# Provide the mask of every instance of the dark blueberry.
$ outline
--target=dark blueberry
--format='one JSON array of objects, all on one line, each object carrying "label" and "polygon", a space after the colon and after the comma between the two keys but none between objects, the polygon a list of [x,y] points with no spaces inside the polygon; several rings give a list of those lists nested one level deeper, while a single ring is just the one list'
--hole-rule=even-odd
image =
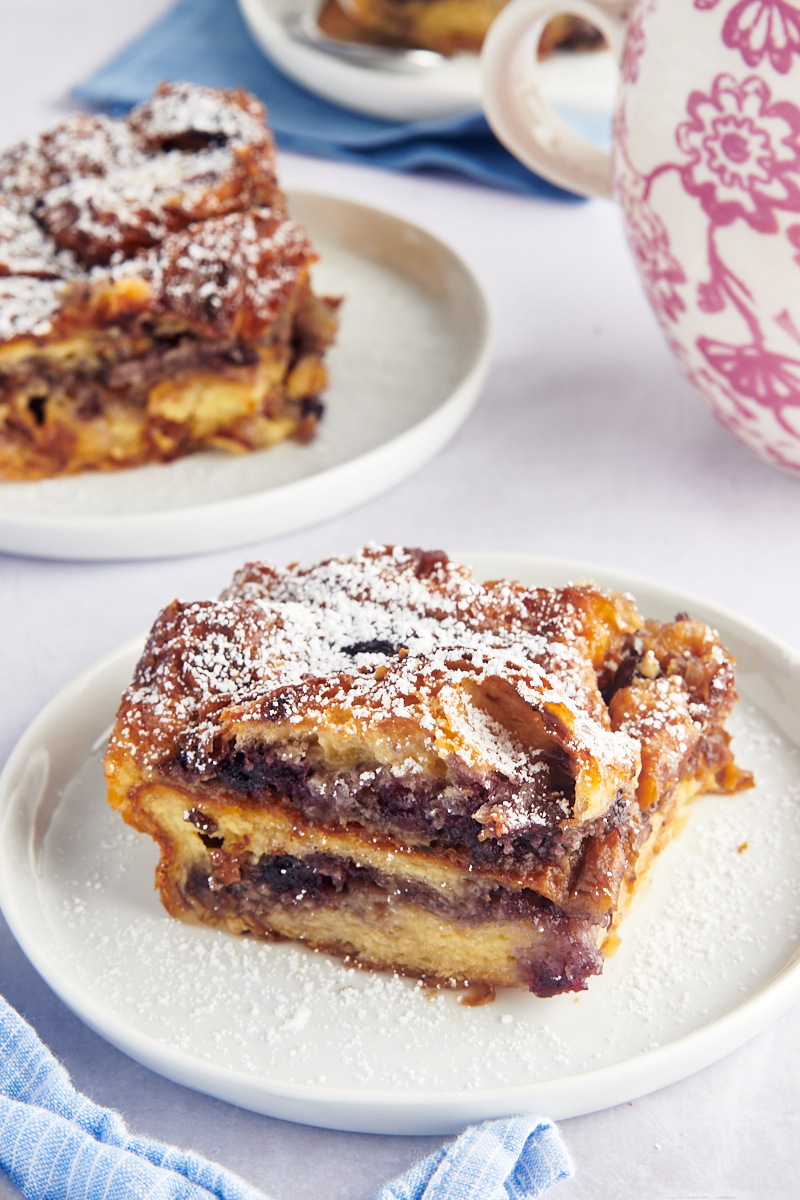
[{"label": "dark blueberry", "polygon": [[37,426],[41,427],[45,422],[45,408],[47,400],[47,396],[33,396],[28,399],[27,406]]},{"label": "dark blueberry", "polygon": [[295,857],[281,855],[262,858],[258,865],[258,876],[273,891],[279,893],[308,891],[313,890],[316,882],[316,871]]},{"label": "dark blueberry", "polygon": [[313,396],[303,398],[301,405],[301,412],[303,416],[314,416],[320,419],[323,414],[324,410],[324,404],[318,397]]},{"label": "dark blueberry", "polygon": [[359,642],[346,646],[342,646],[342,651],[350,656],[354,656],[360,654],[379,654],[390,656],[396,654],[396,647],[391,643],[385,640],[379,639],[371,639],[373,640]]},{"label": "dark blueberry", "polygon": [[187,130],[171,138],[165,139],[161,144],[162,150],[166,152],[177,150],[193,153],[211,146],[221,146],[226,144],[227,140],[225,135],[192,130]]}]

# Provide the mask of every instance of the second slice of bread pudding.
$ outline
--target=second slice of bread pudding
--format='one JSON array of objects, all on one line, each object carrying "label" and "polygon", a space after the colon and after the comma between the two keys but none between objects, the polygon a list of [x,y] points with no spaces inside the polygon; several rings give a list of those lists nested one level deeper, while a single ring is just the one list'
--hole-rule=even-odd
[{"label": "second slice of bread pudding", "polygon": [[[317,15],[317,22],[323,31],[340,40],[364,40],[384,44],[431,49],[447,56],[465,52],[479,53],[491,23],[509,0],[325,0]],[[538,49],[538,57],[543,60],[558,50],[578,51],[600,49],[604,44],[602,35],[582,17],[561,13],[550,19],[543,30]]]},{"label": "second slice of bread pudding", "polygon": [[672,834],[684,804],[701,791],[729,791],[750,781],[734,764],[723,724],[735,698],[732,660],[710,628],[683,615],[668,624],[642,620],[630,596],[604,593],[592,585],[532,589],[506,580],[481,585],[442,553],[375,546],[352,558],[334,558],[311,568],[247,565],[219,600],[170,605],[158,618],[120,709],[105,760],[110,801],[131,825],[157,839],[162,853],[156,879],[164,905],[175,916],[238,933],[297,939],[361,965],[463,984],[524,987],[543,997],[580,989],[603,968],[603,946],[651,859]]},{"label": "second slice of bread pudding", "polygon": [[239,452],[268,446],[287,437],[311,438],[323,406],[319,398],[326,381],[322,357],[335,332],[334,302],[317,299],[310,288],[309,269],[316,257],[304,229],[289,220],[275,174],[274,147],[262,104],[244,91],[166,84],[122,121],[81,114],[0,156],[0,477],[21,480],[169,460],[206,446]]}]

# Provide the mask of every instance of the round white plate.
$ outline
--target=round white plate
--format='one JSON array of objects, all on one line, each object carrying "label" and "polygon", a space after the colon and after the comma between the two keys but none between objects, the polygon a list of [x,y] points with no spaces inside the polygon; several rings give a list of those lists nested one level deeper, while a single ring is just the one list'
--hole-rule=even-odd
[{"label": "round white plate", "polygon": [[313,267],[313,282],[319,293],[343,296],[338,339],[327,355],[330,383],[324,396],[326,410],[314,440],[304,447],[292,441],[241,456],[206,450],[169,464],[26,483],[0,482],[0,551],[65,559],[122,559],[170,557],[211,551],[289,532],[346,511],[395,485],[433,457],[461,424],[478,397],[490,362],[492,335],[488,304],[472,272],[452,250],[423,230],[388,213],[344,199],[297,190],[288,194],[291,215],[307,227],[321,260]]},{"label": "round white plate", "polygon": [[481,578],[507,576],[550,585],[589,575],[605,586],[633,590],[644,613],[665,619],[684,609],[715,624],[739,660],[740,705],[731,723],[738,761],[755,772],[758,787],[730,797],[706,797],[695,803],[687,827],[659,858],[647,887],[621,926],[622,946],[585,993],[546,1000],[508,990],[484,1008],[464,1008],[450,990],[429,995],[411,980],[354,970],[294,943],[264,944],[182,924],[165,915],[152,888],[157,853],[151,839],[130,830],[106,804],[101,759],[108,728],[142,644],[137,639],[106,658],[57,696],[25,733],[0,779],[0,904],[19,943],[50,986],[95,1030],[145,1066],[189,1087],[272,1116],[339,1129],[397,1134],[454,1132],[471,1121],[529,1110],[560,1119],[621,1103],[673,1082],[716,1060],[752,1036],[800,995],[800,750],[800,660],[793,652],[733,615],[650,583],[580,565],[519,555],[467,555]]},{"label": "round white plate", "polygon": [[[464,53],[443,60],[439,66],[413,71],[350,63],[294,39],[287,30],[292,19],[319,8],[320,0],[239,0],[240,10],[252,34],[265,53],[284,73],[316,94],[335,103],[375,117],[398,121],[433,120],[458,116],[481,108],[481,79],[478,55]],[[540,66],[542,85],[547,100],[566,115],[573,115],[579,123],[582,117],[610,117],[613,110],[618,74],[612,54],[604,52],[587,54],[557,54]]]}]

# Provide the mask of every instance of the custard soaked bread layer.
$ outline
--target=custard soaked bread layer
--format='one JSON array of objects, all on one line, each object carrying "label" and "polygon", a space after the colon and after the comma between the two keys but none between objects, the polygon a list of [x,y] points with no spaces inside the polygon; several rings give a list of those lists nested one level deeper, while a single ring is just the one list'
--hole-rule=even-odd
[{"label": "custard soaked bread layer", "polygon": [[685,803],[702,791],[730,791],[750,781],[734,764],[723,724],[735,700],[733,663],[712,629],[683,615],[669,624],[642,620],[630,596],[604,593],[589,583],[548,590],[505,581],[481,584],[441,553],[382,546],[306,568],[248,564],[218,600],[171,605],[159,616],[120,709],[106,758],[109,799],[131,825],[155,837],[162,851],[156,883],[172,915],[239,933],[299,939],[360,965],[396,970],[434,981],[529,988],[541,997],[580,989],[603,968],[602,949],[649,862],[676,829]]},{"label": "custard soaked bread layer", "polygon": [[314,435],[326,379],[323,356],[336,331],[335,302],[314,296],[308,277],[315,254],[304,229],[289,220],[275,174],[274,147],[262,104],[243,91],[166,84],[124,120],[79,114],[0,157],[0,475],[10,479],[30,479],[94,469],[113,469],[172,459],[207,446],[238,452],[268,446],[289,436],[305,440]]}]

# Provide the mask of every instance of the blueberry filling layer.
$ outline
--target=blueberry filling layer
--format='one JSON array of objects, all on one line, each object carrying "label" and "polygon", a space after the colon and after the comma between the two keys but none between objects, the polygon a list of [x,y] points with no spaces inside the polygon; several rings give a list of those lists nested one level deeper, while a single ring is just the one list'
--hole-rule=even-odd
[{"label": "blueberry filling layer", "polygon": [[353,912],[374,923],[376,906],[410,905],[461,927],[472,927],[480,937],[480,926],[519,925],[518,969],[521,981],[539,996],[549,996],[565,990],[582,990],[588,976],[602,971],[602,955],[596,944],[596,928],[590,921],[567,917],[553,904],[529,889],[513,890],[473,880],[454,897],[418,881],[390,875],[350,859],[321,854],[300,858],[288,855],[263,855],[257,860],[213,850],[209,861],[192,865],[184,886],[186,897],[217,915],[233,915],[252,924],[254,932],[269,932],[274,911],[290,909],[309,914],[321,907]]},{"label": "blueberry filling layer", "polygon": [[[358,822],[439,848],[465,850],[474,864],[488,864],[510,856],[521,863],[532,854],[539,860],[554,861],[575,850],[586,835],[622,825],[629,820],[628,805],[620,802],[593,828],[572,829],[568,824],[574,802],[574,781],[567,768],[566,757],[555,752],[545,759],[546,770],[535,783],[511,781],[498,773],[478,778],[471,776],[456,762],[438,779],[399,776],[370,762],[331,772],[319,762],[313,745],[297,744],[277,748],[252,745],[245,750],[230,747],[217,755],[213,774],[199,777],[179,751],[170,773],[201,791],[207,789],[213,794],[236,791],[265,804],[276,799],[296,807],[311,823],[333,826]],[[481,838],[484,827],[473,815],[488,804],[511,804],[518,815],[513,828],[503,837]]]}]

